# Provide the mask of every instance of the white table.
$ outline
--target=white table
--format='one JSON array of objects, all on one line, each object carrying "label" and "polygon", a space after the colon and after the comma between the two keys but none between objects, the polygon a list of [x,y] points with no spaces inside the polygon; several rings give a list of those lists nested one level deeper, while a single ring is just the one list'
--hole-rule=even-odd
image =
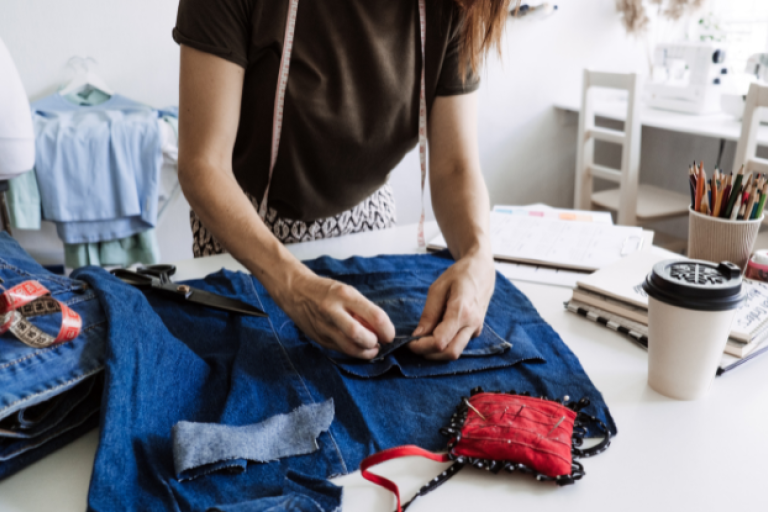
[{"label": "white table", "polygon": [[[663,110],[649,107],[645,103],[641,103],[640,116],[642,126],[667,130],[698,136],[703,136],[734,141],[738,141],[741,131],[741,121],[730,115],[723,112],[699,115]],[[595,98],[595,111],[597,116],[603,117],[611,120],[624,121],[626,117],[627,103],[626,98],[614,92],[606,92]],[[555,101],[554,106],[562,111],[579,113],[581,109],[580,100],[570,99]],[[762,145],[768,145],[768,126],[760,125],[758,132],[758,142]]]},{"label": "white table", "polygon": [[[618,334],[564,310],[563,303],[571,294],[566,288],[526,283],[517,284],[578,357],[608,404],[620,430],[608,452],[584,461],[587,477],[570,487],[558,488],[552,484],[535,482],[529,475],[490,474],[468,468],[413,506],[413,512],[438,510],[447,512],[524,510],[540,512],[570,510],[593,512],[706,511],[768,511],[768,495],[764,490],[762,468],[768,457],[768,360],[757,359],[716,380],[709,398],[696,402],[678,402],[655,393],[646,385],[646,353]],[[97,432],[91,433],[0,484],[0,512],[62,511],[83,511],[85,506],[91,467],[97,444]],[[416,251],[415,226],[404,226],[390,230],[290,246],[292,252],[303,259],[327,254],[341,259],[355,254],[368,256],[383,253],[408,253]],[[344,511],[392,512],[394,502],[388,492],[367,482],[356,473],[334,480],[345,487]],[[414,458],[390,462],[376,468],[379,473],[397,481],[404,497],[408,497],[446,466]],[[226,255],[178,263],[178,279],[198,277],[223,267],[234,269],[243,268]],[[428,225],[428,236],[436,232],[435,224]]]}]

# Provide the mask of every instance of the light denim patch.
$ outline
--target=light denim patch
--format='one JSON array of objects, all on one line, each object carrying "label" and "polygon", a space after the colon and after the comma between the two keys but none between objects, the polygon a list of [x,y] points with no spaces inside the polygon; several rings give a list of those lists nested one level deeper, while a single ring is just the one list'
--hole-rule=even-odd
[{"label": "light denim patch", "polygon": [[302,405],[290,413],[277,415],[257,424],[239,426],[181,421],[172,427],[174,462],[177,478],[181,481],[193,479],[203,475],[222,470],[241,472],[245,470],[246,461],[266,462],[288,457],[312,453],[318,450],[317,437],[329,428],[335,415],[333,398],[318,404]]}]

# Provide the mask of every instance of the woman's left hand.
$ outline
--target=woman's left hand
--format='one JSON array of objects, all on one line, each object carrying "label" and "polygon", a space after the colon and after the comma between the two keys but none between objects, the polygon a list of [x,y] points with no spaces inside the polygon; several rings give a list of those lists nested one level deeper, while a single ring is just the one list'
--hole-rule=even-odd
[{"label": "woman's left hand", "polygon": [[459,358],[470,339],[477,336],[481,333],[485,316],[495,286],[495,270],[491,254],[477,254],[462,258],[449,267],[430,287],[422,316],[413,336],[425,336],[410,344],[410,349],[415,353],[434,360],[454,360]]}]

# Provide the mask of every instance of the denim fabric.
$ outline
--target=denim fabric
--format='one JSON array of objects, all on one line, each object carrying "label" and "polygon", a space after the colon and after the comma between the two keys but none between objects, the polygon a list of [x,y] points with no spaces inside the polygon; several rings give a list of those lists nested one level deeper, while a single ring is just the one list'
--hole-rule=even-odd
[{"label": "denim fabric", "polygon": [[[93,285],[109,317],[109,340],[101,437],[89,493],[89,509],[99,511],[143,510],[328,511],[337,507],[342,493],[323,479],[355,471],[364,457],[385,448],[412,443],[431,450],[443,449],[447,443],[438,430],[447,423],[456,405],[474,386],[557,397],[590,397],[592,405],[585,411],[602,419],[615,433],[615,425],[599,392],[594,388],[574,355],[515,287],[499,274],[481,338],[469,342],[468,355],[451,362],[430,362],[401,349],[387,356],[381,363],[357,361],[323,349],[305,338],[252,275],[221,271],[191,285],[246,301],[269,312],[269,318],[239,316],[194,305],[180,305],[157,296],[146,297],[99,269],[82,269],[74,274]],[[240,426],[259,423],[307,404],[318,404],[332,398],[336,415],[329,429],[318,436],[319,451],[265,463],[248,463],[246,469],[232,474],[226,466],[190,481],[179,481],[174,467],[172,429],[180,421]],[[429,285],[453,262],[437,255],[337,259],[323,258],[306,263],[316,272],[351,284],[389,311],[400,335],[416,325]],[[318,485],[298,484],[294,474],[303,475]]]},{"label": "denim fabric", "polygon": [[[51,292],[54,297],[79,313],[83,321],[83,328],[79,337],[72,341],[43,349],[33,348],[21,343],[9,332],[0,337],[0,479],[10,475],[51,452],[94,426],[100,404],[101,392],[100,374],[103,370],[107,328],[105,315],[93,291],[86,287],[85,283],[52,274],[38,264],[6,233],[0,233],[0,276],[6,289],[27,280],[37,280]],[[54,334],[59,330],[60,314],[34,318],[33,322],[47,332]]]},{"label": "denim fabric", "polygon": [[289,470],[284,480],[284,485],[282,489],[282,495],[212,508],[207,512],[279,512],[283,511],[306,512],[333,512],[341,507],[342,489],[327,481],[307,477]]},{"label": "denim fabric", "polygon": [[[333,419],[334,409],[333,400],[329,399],[323,403],[304,405],[289,413],[277,415],[254,425],[238,426],[188,422],[184,421],[177,423],[172,429],[174,458],[174,464],[179,481],[193,478],[228,466],[230,472],[245,469],[244,460],[259,462],[268,462],[287,457],[311,453],[319,449],[316,440],[320,433],[328,430]],[[215,469],[209,466],[216,465]]]}]

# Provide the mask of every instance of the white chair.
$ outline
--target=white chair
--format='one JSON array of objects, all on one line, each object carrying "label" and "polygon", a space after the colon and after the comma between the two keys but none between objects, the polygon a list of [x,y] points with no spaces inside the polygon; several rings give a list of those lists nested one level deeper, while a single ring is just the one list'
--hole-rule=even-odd
[{"label": "white chair", "polygon": [[768,87],[752,83],[748,92],[743,113],[741,134],[737,145],[733,167],[734,174],[744,165],[745,171],[768,173],[768,159],[759,158],[756,156],[758,127],[761,119],[757,109],[768,107]]},{"label": "white chair", "polygon": [[[690,201],[688,196],[652,186],[639,183],[641,128],[639,113],[641,88],[639,75],[597,72],[584,70],[582,101],[579,122],[575,191],[575,208],[589,210],[593,205],[605,209],[616,211],[618,224],[633,225],[687,214]],[[627,112],[623,132],[595,126],[595,111],[593,87],[623,90],[628,92]],[[594,163],[594,140],[622,145],[621,169],[615,169]],[[593,192],[593,178],[599,178],[618,183],[620,187],[599,192]]]}]

